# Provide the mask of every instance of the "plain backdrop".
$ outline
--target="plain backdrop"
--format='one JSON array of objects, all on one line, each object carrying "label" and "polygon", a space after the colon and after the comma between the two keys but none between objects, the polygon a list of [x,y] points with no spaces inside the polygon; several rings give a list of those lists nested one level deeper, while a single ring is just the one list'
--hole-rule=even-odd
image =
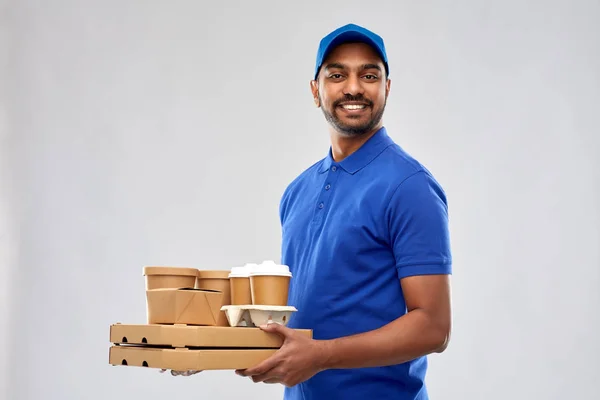
[{"label": "plain backdrop", "polygon": [[319,39],[338,26],[354,21],[384,36],[390,57],[392,86],[384,121],[392,137],[433,172],[448,194],[454,262],[453,291],[454,327],[448,351],[431,356],[427,382],[432,399],[474,400],[600,398],[600,160],[600,2],[556,0],[452,1],[230,1],[226,2],[101,0],[8,0],[0,5],[0,320],[2,399],[78,399],[281,398],[282,386],[256,384],[229,371],[207,372],[188,378],[160,374],[155,370],[107,365],[110,323],[145,323],[143,265],[178,265],[217,270],[280,257],[279,199],[287,184],[308,166],[326,155],[329,143],[325,119],[312,102],[309,86]]}]

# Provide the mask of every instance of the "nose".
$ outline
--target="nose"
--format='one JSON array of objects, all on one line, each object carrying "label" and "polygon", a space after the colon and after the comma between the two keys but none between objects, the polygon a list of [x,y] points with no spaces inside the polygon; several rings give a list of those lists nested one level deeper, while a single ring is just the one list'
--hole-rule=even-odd
[{"label": "nose", "polygon": [[345,95],[350,95],[355,96],[359,94],[363,94],[364,90],[361,84],[359,77],[354,75],[349,75],[345,82],[345,85],[343,89]]}]

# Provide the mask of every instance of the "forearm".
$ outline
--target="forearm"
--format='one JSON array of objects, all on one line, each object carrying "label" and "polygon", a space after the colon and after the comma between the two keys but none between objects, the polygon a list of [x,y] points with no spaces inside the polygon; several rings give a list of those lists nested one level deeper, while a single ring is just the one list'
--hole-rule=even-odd
[{"label": "forearm", "polygon": [[441,323],[422,309],[416,309],[409,312],[400,318],[376,330],[355,335],[324,341],[323,362],[324,369],[335,369],[373,367],[400,364],[430,353],[443,351],[449,338],[449,325]]}]

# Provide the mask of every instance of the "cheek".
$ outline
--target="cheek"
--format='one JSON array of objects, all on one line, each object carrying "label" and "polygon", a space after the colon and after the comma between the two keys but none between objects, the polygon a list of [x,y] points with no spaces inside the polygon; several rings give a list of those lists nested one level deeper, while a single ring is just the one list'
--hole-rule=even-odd
[{"label": "cheek", "polygon": [[334,99],[329,96],[322,96],[321,99],[321,105],[329,109],[333,107]]},{"label": "cheek", "polygon": [[386,100],[386,95],[385,90],[379,90],[373,93],[371,98],[377,105],[378,106],[383,106]]},{"label": "cheek", "polygon": [[332,107],[334,102],[339,98],[340,98],[340,95],[330,88],[329,89],[323,88],[322,88],[320,92],[320,97],[321,105],[330,108]]}]

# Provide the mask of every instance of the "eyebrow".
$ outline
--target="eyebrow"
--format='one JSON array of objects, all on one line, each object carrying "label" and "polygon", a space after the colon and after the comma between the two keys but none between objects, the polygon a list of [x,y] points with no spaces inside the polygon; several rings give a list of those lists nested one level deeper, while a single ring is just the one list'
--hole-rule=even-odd
[{"label": "eyebrow", "polygon": [[[346,69],[346,65],[339,63],[330,63],[325,66],[325,69]],[[375,64],[364,64],[362,67],[363,71],[365,69],[375,69],[379,71],[383,71],[379,65]]]},{"label": "eyebrow", "polygon": [[380,66],[376,64],[365,64],[364,66],[363,64],[363,69],[378,69],[376,70],[380,71],[382,70]]},{"label": "eyebrow", "polygon": [[325,66],[325,69],[345,69],[345,67],[343,64],[339,63],[330,63]]}]

